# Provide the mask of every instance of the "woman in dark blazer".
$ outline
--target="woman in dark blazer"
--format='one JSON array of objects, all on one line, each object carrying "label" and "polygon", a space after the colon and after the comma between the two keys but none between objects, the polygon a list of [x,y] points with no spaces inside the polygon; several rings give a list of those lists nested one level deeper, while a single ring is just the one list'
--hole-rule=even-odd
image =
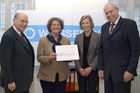
[{"label": "woman in dark blazer", "polygon": [[78,73],[79,90],[80,93],[96,93],[96,87],[98,83],[98,79],[97,68],[96,68],[98,52],[98,47],[99,43],[100,35],[92,30],[92,29],[94,26],[93,20],[92,19],[90,15],[86,15],[82,16],[79,25],[80,23],[80,27],[83,31],[84,29],[84,32],[76,36],[75,43],[76,44],[78,45],[79,54],[80,58],[79,60],[75,61],[77,70],[78,70],[77,75]]},{"label": "woman in dark blazer", "polygon": [[60,35],[62,34],[60,34],[64,26],[63,20],[59,18],[55,17],[49,20],[47,26],[49,33],[47,36],[41,39],[40,39],[37,51],[37,58],[40,63],[40,68],[38,73],[38,77],[40,80],[41,86],[43,90],[43,93],[64,93],[66,80],[70,75],[70,70],[68,66],[68,61],[66,62],[57,62],[56,59],[55,46],[58,45],[68,45],[70,44],[70,40],[67,38]]}]

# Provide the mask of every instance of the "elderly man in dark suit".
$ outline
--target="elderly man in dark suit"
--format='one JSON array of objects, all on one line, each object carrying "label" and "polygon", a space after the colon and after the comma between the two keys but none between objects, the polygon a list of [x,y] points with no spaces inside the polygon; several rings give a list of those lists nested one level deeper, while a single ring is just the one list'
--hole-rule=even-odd
[{"label": "elderly man in dark suit", "polygon": [[1,41],[1,61],[2,73],[3,71],[2,78],[2,84],[5,89],[5,93],[29,93],[29,89],[32,81],[33,80],[33,76],[34,60],[34,51],[32,46],[26,37],[23,33],[23,32],[26,28],[28,23],[28,17],[25,13],[19,12],[14,17],[13,22],[13,26],[8,29],[4,34]]},{"label": "elderly man in dark suit", "polygon": [[105,5],[104,10],[106,17],[108,20],[109,21],[102,26],[101,35],[101,39],[100,43],[99,52],[98,67],[99,71],[98,72],[99,78],[104,78],[105,82],[105,93],[130,93],[131,85],[131,81],[136,74],[137,64],[138,66],[138,61],[140,53],[140,40],[136,23],[132,20],[123,18],[119,16],[119,9],[116,5],[112,3],[109,3]]}]

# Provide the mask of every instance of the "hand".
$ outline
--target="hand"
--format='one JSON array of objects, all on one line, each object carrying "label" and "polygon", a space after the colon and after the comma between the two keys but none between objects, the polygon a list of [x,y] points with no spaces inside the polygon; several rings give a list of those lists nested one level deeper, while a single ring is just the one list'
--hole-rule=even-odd
[{"label": "hand", "polygon": [[103,81],[104,77],[104,71],[103,70],[99,70],[98,73],[99,80],[100,79],[102,79]]},{"label": "hand", "polygon": [[82,68],[80,68],[79,71],[82,76],[86,76],[86,73],[84,69]]},{"label": "hand", "polygon": [[84,69],[86,73],[86,77],[87,76],[91,73],[92,69],[91,67],[88,67]]},{"label": "hand", "polygon": [[51,53],[50,56],[50,60],[52,60],[56,58],[56,53]]},{"label": "hand", "polygon": [[10,83],[8,84],[8,88],[10,91],[14,91],[16,89],[16,85],[15,82]]},{"label": "hand", "polygon": [[126,82],[130,81],[133,77],[134,75],[127,71],[125,71],[123,78],[124,78],[123,81]]}]

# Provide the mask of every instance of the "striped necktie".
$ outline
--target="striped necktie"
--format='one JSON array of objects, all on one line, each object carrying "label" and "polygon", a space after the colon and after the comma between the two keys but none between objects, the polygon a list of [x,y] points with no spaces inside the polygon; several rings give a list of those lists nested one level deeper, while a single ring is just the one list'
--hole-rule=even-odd
[{"label": "striped necktie", "polygon": [[113,32],[113,31],[115,24],[113,22],[110,27],[109,33],[109,37]]},{"label": "striped necktie", "polygon": [[20,34],[23,40],[27,42],[24,34],[23,33],[22,31]]}]

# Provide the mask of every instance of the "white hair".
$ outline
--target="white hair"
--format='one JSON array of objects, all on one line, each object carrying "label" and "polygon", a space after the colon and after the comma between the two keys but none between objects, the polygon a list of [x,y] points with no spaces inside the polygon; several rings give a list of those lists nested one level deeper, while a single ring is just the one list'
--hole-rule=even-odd
[{"label": "white hair", "polygon": [[104,10],[106,6],[110,4],[116,9],[120,8],[118,7],[120,6],[116,3],[114,2],[110,2],[106,4],[105,3]]}]

